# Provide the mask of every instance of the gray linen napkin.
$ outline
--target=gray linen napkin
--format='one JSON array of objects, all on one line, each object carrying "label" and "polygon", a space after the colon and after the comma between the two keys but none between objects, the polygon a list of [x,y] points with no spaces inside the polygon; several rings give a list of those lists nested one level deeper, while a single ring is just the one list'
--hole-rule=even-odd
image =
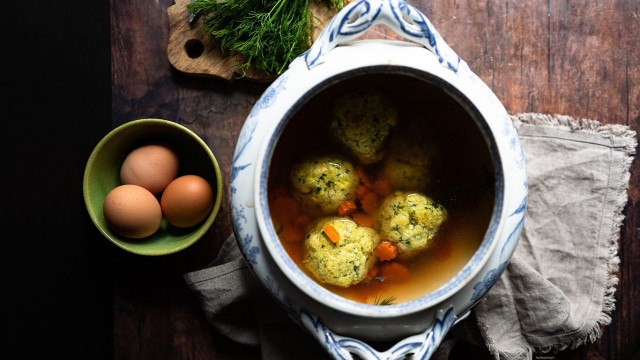
[{"label": "gray linen napkin", "polygon": [[614,293],[618,280],[616,273],[619,263],[617,248],[623,208],[627,201],[627,189],[630,177],[629,169],[637,143],[634,132],[621,125],[603,126],[594,121],[536,114],[521,114],[514,118],[525,154],[529,179],[529,201],[522,235],[513,257],[500,279],[474,311],[486,345],[495,358],[516,359],[531,358],[532,353],[540,353],[578,347],[588,341],[592,342],[601,336],[601,326],[610,324],[610,313],[614,307]]},{"label": "gray linen napkin", "polygon": [[[473,311],[474,316],[453,328],[433,358],[446,359],[455,343],[460,340],[484,346],[495,359],[531,359],[533,355],[574,348],[597,339],[601,334],[601,327],[610,323],[610,314],[614,307],[614,293],[618,280],[616,273],[618,266],[617,245],[630,176],[629,169],[637,144],[634,132],[621,125],[606,125],[590,120],[527,113],[511,117],[518,130],[526,158],[529,181],[529,202],[522,235],[513,257],[502,276]],[[185,281],[200,300],[208,320],[218,332],[241,344],[260,346],[263,359],[328,359],[327,355],[315,341],[298,327],[271,298],[253,276],[244,261],[232,235],[225,242],[217,258],[207,268],[185,274]]]}]

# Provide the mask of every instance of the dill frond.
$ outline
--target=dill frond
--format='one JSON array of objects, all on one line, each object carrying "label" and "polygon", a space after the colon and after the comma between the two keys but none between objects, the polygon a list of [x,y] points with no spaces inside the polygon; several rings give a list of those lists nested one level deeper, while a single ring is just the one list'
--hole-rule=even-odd
[{"label": "dill frond", "polygon": [[[202,25],[203,29],[219,40],[222,51],[232,51],[238,53],[244,59],[237,65],[243,71],[252,66],[268,75],[281,74],[291,62],[311,46],[313,31],[313,16],[308,8],[309,0],[196,0],[187,6],[188,10],[195,16],[204,16]],[[342,0],[314,0],[320,2],[333,9],[341,9],[347,1]]]},{"label": "dill frond", "polygon": [[378,294],[374,300],[373,303],[373,305],[377,305],[384,306],[393,305],[397,299],[393,296],[390,297],[385,299],[381,299],[380,295]]}]

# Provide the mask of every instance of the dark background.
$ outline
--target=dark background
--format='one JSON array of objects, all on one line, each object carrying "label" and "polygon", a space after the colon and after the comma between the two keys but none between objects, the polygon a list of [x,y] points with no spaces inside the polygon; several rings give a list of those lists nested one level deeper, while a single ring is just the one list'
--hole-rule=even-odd
[{"label": "dark background", "polygon": [[113,358],[113,297],[111,256],[114,250],[93,227],[85,209],[82,194],[82,181],[84,166],[94,146],[111,128],[111,95],[109,1],[69,0],[55,1],[9,2],[3,13],[4,43],[3,106],[4,110],[2,138],[4,158],[2,169],[2,280],[2,352],[25,360],[42,354],[51,357],[97,359]]}]

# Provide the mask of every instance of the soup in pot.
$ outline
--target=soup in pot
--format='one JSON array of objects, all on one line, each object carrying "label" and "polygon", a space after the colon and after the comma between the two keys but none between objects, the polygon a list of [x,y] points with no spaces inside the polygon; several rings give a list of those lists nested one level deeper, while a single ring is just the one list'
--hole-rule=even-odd
[{"label": "soup in pot", "polygon": [[363,74],[338,82],[325,88],[302,105],[291,118],[278,141],[271,160],[268,184],[269,209],[274,228],[286,251],[303,272],[330,291],[357,302],[382,305],[395,304],[416,299],[437,289],[458,273],[471,258],[483,239],[491,218],[494,204],[495,182],[492,160],[484,138],[469,113],[452,97],[429,82],[407,75]]}]

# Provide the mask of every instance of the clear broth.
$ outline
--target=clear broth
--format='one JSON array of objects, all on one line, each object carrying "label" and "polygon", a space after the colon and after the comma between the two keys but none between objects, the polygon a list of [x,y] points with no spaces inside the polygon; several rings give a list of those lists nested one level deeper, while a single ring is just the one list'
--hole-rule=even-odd
[{"label": "clear broth", "polygon": [[[308,272],[302,262],[304,241],[294,242],[282,241],[282,244],[299,268],[322,286],[341,296],[361,303],[376,303],[381,300],[391,299],[394,304],[414,300],[436,290],[459,272],[474,254],[482,241],[488,227],[494,206],[495,182],[492,160],[484,138],[470,115],[457,101],[440,89],[430,83],[409,75],[365,74],[346,79],[324,89],[310,99],[294,114],[278,141],[270,164],[269,185],[270,208],[273,214],[272,194],[289,192],[288,171],[295,162],[312,156],[339,152],[357,164],[332,138],[328,130],[335,100],[345,94],[363,89],[375,89],[382,93],[399,108],[399,124],[396,131],[401,132],[410,129],[407,133],[429,142],[436,150],[439,165],[432,175],[429,186],[425,193],[447,208],[448,218],[433,240],[433,245],[415,257],[402,262],[409,270],[411,279],[402,283],[396,283],[373,281],[344,288],[325,284],[318,281]],[[376,169],[374,165],[369,167],[373,173]],[[274,220],[276,231],[279,225]]]}]

